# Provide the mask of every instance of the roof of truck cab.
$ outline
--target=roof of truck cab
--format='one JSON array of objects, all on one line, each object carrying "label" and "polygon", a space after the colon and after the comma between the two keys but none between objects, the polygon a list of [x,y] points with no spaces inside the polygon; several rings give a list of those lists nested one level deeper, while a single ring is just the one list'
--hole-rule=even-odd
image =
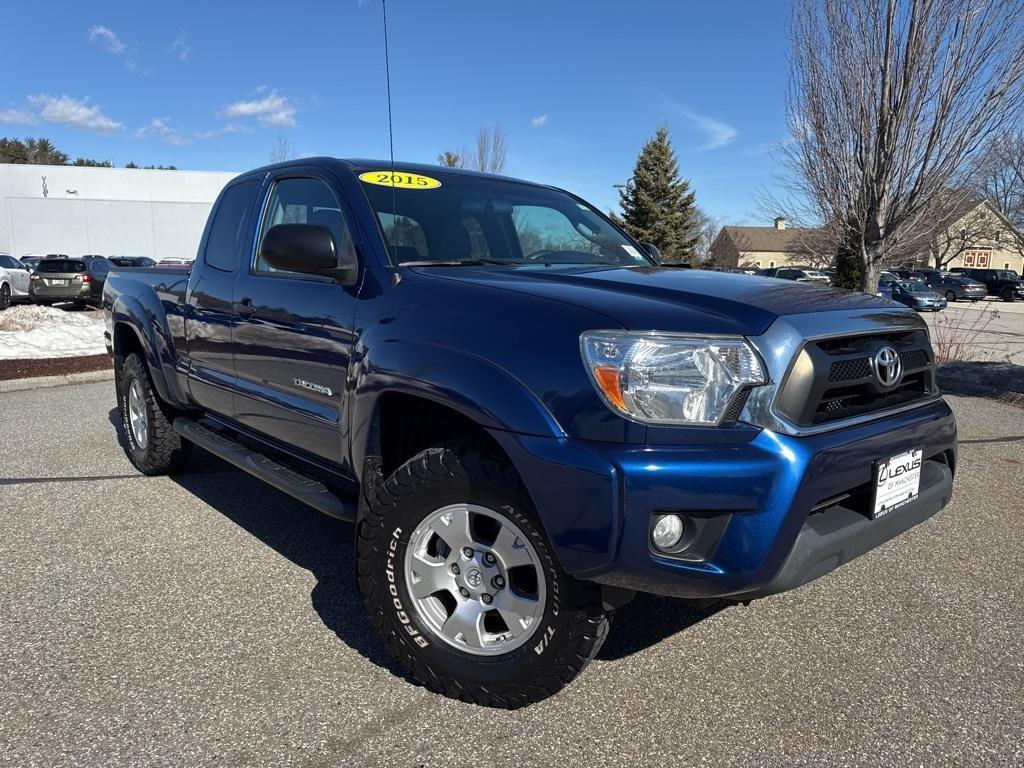
[{"label": "roof of truck cab", "polygon": [[326,156],[299,158],[257,168],[245,175],[265,172],[280,168],[315,165],[334,166],[340,165],[357,174],[368,171],[389,170],[393,168],[397,171],[404,170],[426,175],[439,173],[490,179],[497,179],[543,187],[554,188],[549,185],[513,177],[454,167],[408,162],[387,160],[358,158],[339,158]]}]

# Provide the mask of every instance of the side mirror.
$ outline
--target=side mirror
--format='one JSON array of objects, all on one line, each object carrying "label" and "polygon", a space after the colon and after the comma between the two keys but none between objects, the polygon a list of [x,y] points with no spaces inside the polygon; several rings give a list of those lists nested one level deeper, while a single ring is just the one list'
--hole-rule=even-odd
[{"label": "side mirror", "polygon": [[661,255],[659,250],[653,243],[643,242],[641,244],[648,255],[652,257],[657,263],[661,264]]},{"label": "side mirror", "polygon": [[312,224],[281,224],[271,227],[265,234],[260,246],[259,257],[269,265],[279,270],[331,277],[343,285],[353,285],[357,279],[358,267],[354,264],[338,267],[333,237],[328,227]]}]

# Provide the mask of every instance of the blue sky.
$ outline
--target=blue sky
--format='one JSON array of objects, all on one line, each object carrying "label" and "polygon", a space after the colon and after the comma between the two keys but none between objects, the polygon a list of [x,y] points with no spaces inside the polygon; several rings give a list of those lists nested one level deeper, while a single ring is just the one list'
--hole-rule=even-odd
[{"label": "blue sky", "polygon": [[[501,122],[508,139],[508,174],[567,187],[605,209],[618,205],[613,185],[628,178],[639,149],[661,120],[668,123],[684,176],[691,179],[701,207],[731,223],[761,223],[752,192],[772,182],[774,168],[767,147],[785,137],[783,98],[786,78],[785,7],[781,0],[697,2],[429,2],[425,0],[388,0],[396,159],[433,163],[439,151],[471,143],[481,123]],[[133,2],[16,3],[5,9],[6,34],[0,73],[0,136],[46,135],[70,155],[208,170],[243,170],[266,163],[280,133],[296,153],[386,158],[388,151],[380,0],[280,3],[274,11],[252,2]]]}]

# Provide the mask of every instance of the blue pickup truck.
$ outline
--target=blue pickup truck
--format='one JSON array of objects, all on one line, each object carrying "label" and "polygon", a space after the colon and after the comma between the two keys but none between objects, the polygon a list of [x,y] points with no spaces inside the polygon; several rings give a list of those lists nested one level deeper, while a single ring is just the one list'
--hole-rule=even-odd
[{"label": "blue pickup truck", "polygon": [[354,566],[370,617],[388,649],[420,683],[446,695],[489,706],[516,707],[546,698],[572,680],[599,651],[614,611],[640,592],[741,602],[800,587],[936,514],[950,499],[957,455],[955,419],[936,388],[933,354],[925,326],[915,313],[881,298],[811,284],[660,266],[655,247],[635,241],[595,208],[562,189],[461,170],[375,161],[312,158],[256,169],[231,180],[212,209],[193,268],[113,269],[102,298],[126,450],[139,471],[152,475],[185,471],[196,445],[328,515],[356,524]]}]

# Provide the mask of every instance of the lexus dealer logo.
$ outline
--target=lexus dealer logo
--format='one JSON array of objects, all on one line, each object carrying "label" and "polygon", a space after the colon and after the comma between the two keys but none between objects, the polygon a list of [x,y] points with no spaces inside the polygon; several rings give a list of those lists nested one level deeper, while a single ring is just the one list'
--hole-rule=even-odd
[{"label": "lexus dealer logo", "polygon": [[890,346],[884,346],[874,354],[874,365],[876,378],[883,387],[894,387],[900,382],[903,373],[901,360],[895,349]]}]

